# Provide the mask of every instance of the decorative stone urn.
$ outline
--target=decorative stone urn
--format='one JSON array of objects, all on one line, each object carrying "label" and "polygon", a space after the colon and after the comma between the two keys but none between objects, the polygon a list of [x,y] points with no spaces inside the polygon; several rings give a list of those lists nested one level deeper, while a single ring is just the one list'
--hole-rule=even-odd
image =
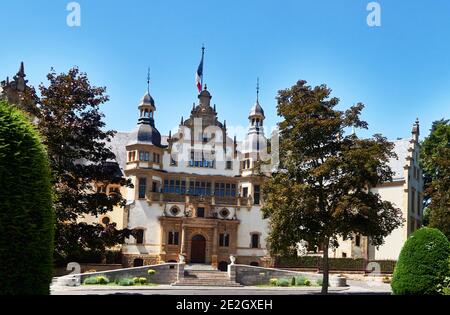
[{"label": "decorative stone urn", "polygon": [[185,258],[183,254],[179,254],[178,256],[179,260],[180,265],[181,264],[185,262]]},{"label": "decorative stone urn", "polygon": [[230,255],[231,266],[232,265],[236,264],[235,263],[236,257],[232,255]]}]

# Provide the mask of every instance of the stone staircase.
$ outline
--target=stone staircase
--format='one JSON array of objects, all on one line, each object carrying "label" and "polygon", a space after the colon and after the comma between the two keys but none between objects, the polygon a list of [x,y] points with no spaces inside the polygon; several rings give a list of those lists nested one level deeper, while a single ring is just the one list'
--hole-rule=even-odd
[{"label": "stone staircase", "polygon": [[184,271],[184,277],[175,282],[172,286],[209,286],[232,287],[238,287],[243,286],[238,283],[229,279],[228,274],[229,273],[216,270],[203,270],[189,269]]}]

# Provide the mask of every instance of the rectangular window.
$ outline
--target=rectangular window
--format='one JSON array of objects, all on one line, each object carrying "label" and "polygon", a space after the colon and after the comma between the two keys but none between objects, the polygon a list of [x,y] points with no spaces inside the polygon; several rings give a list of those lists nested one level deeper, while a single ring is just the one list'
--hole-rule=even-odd
[{"label": "rectangular window", "polygon": [[229,247],[229,234],[223,233],[222,232],[219,236],[219,246],[224,247]]},{"label": "rectangular window", "polygon": [[252,234],[251,237],[251,248],[259,248],[259,234]]},{"label": "rectangular window", "polygon": [[232,161],[226,161],[226,168],[227,170],[231,170],[232,168]]},{"label": "rectangular window", "polygon": [[203,207],[199,207],[198,209],[197,207],[197,217],[202,217],[202,219],[205,215],[205,209]]},{"label": "rectangular window", "polygon": [[98,186],[97,191],[97,193],[102,193],[106,194],[107,189],[106,185],[101,185],[103,186]]},{"label": "rectangular window", "polygon": [[158,183],[154,181],[152,184],[152,192],[157,192],[157,189]]},{"label": "rectangular window", "polygon": [[137,198],[145,198],[146,196],[146,178],[139,178],[139,197]]},{"label": "rectangular window", "polygon": [[138,229],[135,233],[136,244],[143,244],[144,242],[144,230],[142,229]]},{"label": "rectangular window", "polygon": [[248,187],[243,187],[243,197],[248,197]]},{"label": "rectangular window", "polygon": [[171,245],[178,245],[179,243],[179,233],[176,231],[170,231],[168,237],[168,244]]},{"label": "rectangular window", "polygon": [[360,247],[360,244],[361,238],[359,234],[358,233],[355,237],[355,246]]},{"label": "rectangular window", "polygon": [[139,160],[142,161],[149,161],[149,155],[150,153],[146,151],[139,151]]},{"label": "rectangular window", "polygon": [[255,185],[254,188],[254,204],[259,205],[260,203],[260,187],[259,185]]}]

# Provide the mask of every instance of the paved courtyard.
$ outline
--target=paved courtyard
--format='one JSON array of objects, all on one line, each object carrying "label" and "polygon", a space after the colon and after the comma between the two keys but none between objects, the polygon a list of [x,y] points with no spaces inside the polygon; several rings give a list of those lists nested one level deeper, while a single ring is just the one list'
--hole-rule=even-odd
[{"label": "paved courtyard", "polygon": [[[145,295],[254,295],[303,295],[320,294],[320,287],[298,287],[294,288],[284,287],[256,287],[252,286],[232,288],[226,287],[179,287],[167,285],[162,285],[151,287],[132,287],[102,286],[98,285],[92,286],[85,285],[77,287],[66,287],[53,285],[51,288],[51,295],[101,295],[122,294]],[[391,294],[390,285],[385,283],[351,280],[347,280],[348,286],[340,288],[329,288],[330,294],[360,294],[377,294]]]}]

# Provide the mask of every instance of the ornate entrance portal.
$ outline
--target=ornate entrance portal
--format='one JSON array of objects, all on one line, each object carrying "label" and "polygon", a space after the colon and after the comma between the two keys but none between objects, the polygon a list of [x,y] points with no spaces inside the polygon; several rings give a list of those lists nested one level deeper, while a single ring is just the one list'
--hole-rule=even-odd
[{"label": "ornate entrance portal", "polygon": [[205,263],[206,245],[206,240],[203,236],[198,234],[198,235],[193,236],[191,244],[191,257],[190,262],[193,263]]}]

